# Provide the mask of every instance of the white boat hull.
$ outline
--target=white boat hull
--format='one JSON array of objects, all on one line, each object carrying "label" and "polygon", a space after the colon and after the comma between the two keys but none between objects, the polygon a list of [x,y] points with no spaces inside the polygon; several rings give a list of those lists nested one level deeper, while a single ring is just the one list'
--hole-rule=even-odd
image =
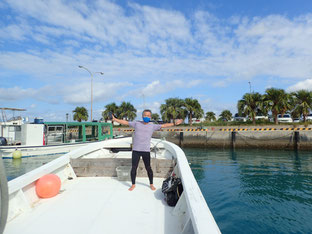
[{"label": "white boat hull", "polygon": [[98,142],[85,142],[87,143],[82,143],[62,144],[56,145],[36,146],[4,146],[0,147],[0,156],[5,159],[12,159],[14,151],[17,150],[21,151],[22,155],[22,158],[41,156],[46,156],[60,154],[65,154],[73,150],[80,148],[89,144],[93,144]]},{"label": "white boat hull", "polygon": [[[184,153],[179,147],[169,142],[152,139],[152,145],[163,149],[168,152],[157,156],[165,158],[170,158],[174,157],[177,163],[173,171],[182,179],[184,190],[175,208],[166,205],[161,189],[162,178],[154,178],[154,183],[158,189],[154,192],[150,190],[147,177],[138,177],[135,190],[131,192],[127,190],[131,182],[118,181],[116,177],[77,177],[71,165],[69,160],[83,157],[90,158],[90,156],[105,157],[112,147],[130,147],[132,138],[125,138],[100,142],[77,149],[47,164],[9,182],[10,208],[8,221],[5,233],[42,233],[42,229],[46,233],[169,233],[221,233],[209,209],[192,173]],[[58,174],[62,182],[61,193],[54,198],[46,199],[38,199],[35,190],[35,182],[42,176],[50,173]],[[102,154],[98,152],[103,151],[107,152]]]}]

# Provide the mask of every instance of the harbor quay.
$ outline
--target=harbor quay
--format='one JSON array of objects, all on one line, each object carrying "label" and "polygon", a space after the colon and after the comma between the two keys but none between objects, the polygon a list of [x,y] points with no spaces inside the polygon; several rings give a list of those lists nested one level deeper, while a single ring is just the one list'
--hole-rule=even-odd
[{"label": "harbor quay", "polygon": [[[176,144],[182,147],[211,148],[248,148],[279,149],[312,150],[312,125],[305,126],[279,125],[271,125],[269,126],[217,126],[215,127],[211,126],[203,128],[204,127],[176,127],[154,132],[153,137],[167,140]],[[113,132],[114,136],[131,136],[133,133],[133,129],[129,128],[122,128],[114,127]]]}]

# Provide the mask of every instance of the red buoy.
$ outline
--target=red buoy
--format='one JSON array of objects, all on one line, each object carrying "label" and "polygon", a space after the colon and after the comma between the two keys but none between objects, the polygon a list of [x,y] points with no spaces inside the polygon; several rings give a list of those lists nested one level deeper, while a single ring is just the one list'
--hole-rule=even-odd
[{"label": "red buoy", "polygon": [[59,177],[57,175],[53,174],[48,174],[44,176],[37,180],[36,185],[36,192],[39,198],[50,198],[55,196],[59,193],[61,186],[61,181]]}]

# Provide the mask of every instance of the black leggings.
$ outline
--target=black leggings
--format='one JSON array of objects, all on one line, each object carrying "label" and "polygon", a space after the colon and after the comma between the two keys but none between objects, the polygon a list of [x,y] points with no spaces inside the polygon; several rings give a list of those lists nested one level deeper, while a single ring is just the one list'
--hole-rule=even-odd
[{"label": "black leggings", "polygon": [[142,156],[145,167],[146,168],[150,183],[151,184],[153,184],[153,172],[150,165],[150,152],[134,151],[132,151],[132,163],[131,176],[132,184],[135,184],[136,175],[137,171],[137,168],[140,160],[140,156]]}]

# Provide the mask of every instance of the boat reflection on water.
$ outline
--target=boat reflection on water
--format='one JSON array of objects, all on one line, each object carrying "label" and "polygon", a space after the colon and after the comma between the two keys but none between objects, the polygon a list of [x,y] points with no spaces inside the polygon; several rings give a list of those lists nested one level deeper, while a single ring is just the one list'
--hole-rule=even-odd
[{"label": "boat reflection on water", "polygon": [[22,159],[21,158],[19,159],[12,159],[12,164],[14,168],[19,169],[20,168],[22,163]]}]

